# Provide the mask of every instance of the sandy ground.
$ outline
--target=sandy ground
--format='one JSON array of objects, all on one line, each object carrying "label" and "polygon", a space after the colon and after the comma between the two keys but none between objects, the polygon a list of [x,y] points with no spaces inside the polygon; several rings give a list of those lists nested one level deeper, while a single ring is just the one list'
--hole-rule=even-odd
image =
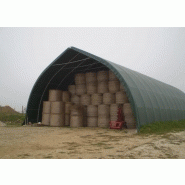
[{"label": "sandy ground", "polygon": [[69,128],[33,127],[24,126],[22,127],[0,127],[0,159],[18,159],[16,158],[25,159],[51,159],[49,158],[58,159],[79,159],[83,158],[88,159],[130,159],[151,158],[149,159],[158,158],[178,158],[182,159],[185,158],[185,131],[157,136],[156,135],[144,136],[138,135],[135,130],[115,130],[96,128]]}]

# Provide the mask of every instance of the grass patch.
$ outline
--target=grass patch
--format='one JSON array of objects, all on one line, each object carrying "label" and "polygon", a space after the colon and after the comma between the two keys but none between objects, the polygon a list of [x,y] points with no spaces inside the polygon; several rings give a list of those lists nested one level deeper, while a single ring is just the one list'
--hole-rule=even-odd
[{"label": "grass patch", "polygon": [[113,149],[115,147],[104,147],[104,149]]},{"label": "grass patch", "polygon": [[155,122],[151,124],[145,125],[141,127],[139,134],[162,134],[170,132],[182,131],[185,130],[185,120],[181,120],[179,121],[171,121],[159,122]]},{"label": "grass patch", "polygon": [[59,152],[57,152],[63,154],[67,152],[61,152],[63,151]]},{"label": "grass patch", "polygon": [[45,159],[51,159],[53,157],[50,155],[43,157]]},{"label": "grass patch", "polygon": [[90,144],[92,145],[99,146],[103,146],[108,145],[103,142],[97,142],[99,143]]},{"label": "grass patch", "polygon": [[25,118],[25,114],[17,113],[16,114],[14,113],[10,114],[12,113],[0,113],[0,121],[4,122],[4,124],[5,122],[7,126],[22,126],[22,124]]}]

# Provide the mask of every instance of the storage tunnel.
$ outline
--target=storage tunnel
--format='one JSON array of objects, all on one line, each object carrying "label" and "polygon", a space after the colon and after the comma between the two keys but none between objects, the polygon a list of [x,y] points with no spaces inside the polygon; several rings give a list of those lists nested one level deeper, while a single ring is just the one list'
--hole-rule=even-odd
[{"label": "storage tunnel", "polygon": [[31,122],[33,123],[42,121],[42,103],[47,100],[49,89],[67,90],[68,86],[74,83],[74,77],[76,73],[96,72],[104,70],[111,70],[115,74],[122,84],[124,88],[130,103],[134,116],[136,120],[136,126],[138,130],[143,125],[159,121],[180,120],[185,119],[185,93],[174,87],[137,72],[117,64],[111,62],[96,56],[74,47],[68,48],[51,63],[41,74],[38,78],[34,85],[30,94],[27,106],[25,123]]}]

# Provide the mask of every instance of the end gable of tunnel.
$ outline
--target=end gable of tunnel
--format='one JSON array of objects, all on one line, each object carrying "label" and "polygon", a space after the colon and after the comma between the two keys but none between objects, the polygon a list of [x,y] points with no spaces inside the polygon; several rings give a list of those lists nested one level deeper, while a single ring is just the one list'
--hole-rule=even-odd
[{"label": "end gable of tunnel", "polygon": [[83,72],[83,73],[92,71],[96,72],[102,70],[112,70],[117,77],[123,85],[132,107],[136,120],[138,129],[143,125],[157,121],[176,120],[181,119],[185,119],[185,94],[181,91],[173,87],[149,77],[124,67],[117,64],[113,63],[91,54],[77,48],[72,47],[67,49],[52,62],[41,74],[35,83],[29,97],[27,108],[27,121],[36,122],[41,121],[42,107],[42,102],[47,100],[48,94],[49,89],[58,89],[67,90],[67,86],[73,83],[74,76],[76,73]]}]

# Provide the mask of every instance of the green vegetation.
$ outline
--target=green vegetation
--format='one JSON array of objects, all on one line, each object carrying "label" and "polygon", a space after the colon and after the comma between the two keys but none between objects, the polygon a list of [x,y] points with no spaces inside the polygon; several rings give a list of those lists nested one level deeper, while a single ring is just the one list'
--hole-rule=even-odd
[{"label": "green vegetation", "polygon": [[22,126],[22,124],[25,118],[25,114],[17,113],[16,114],[12,113],[0,113],[0,121],[4,122],[4,124],[5,122],[7,126]]},{"label": "green vegetation", "polygon": [[155,122],[151,124],[145,125],[141,127],[139,135],[140,134],[163,134],[168,132],[172,132],[181,131],[185,130],[185,120],[181,120],[179,121],[171,121],[159,122]]}]

